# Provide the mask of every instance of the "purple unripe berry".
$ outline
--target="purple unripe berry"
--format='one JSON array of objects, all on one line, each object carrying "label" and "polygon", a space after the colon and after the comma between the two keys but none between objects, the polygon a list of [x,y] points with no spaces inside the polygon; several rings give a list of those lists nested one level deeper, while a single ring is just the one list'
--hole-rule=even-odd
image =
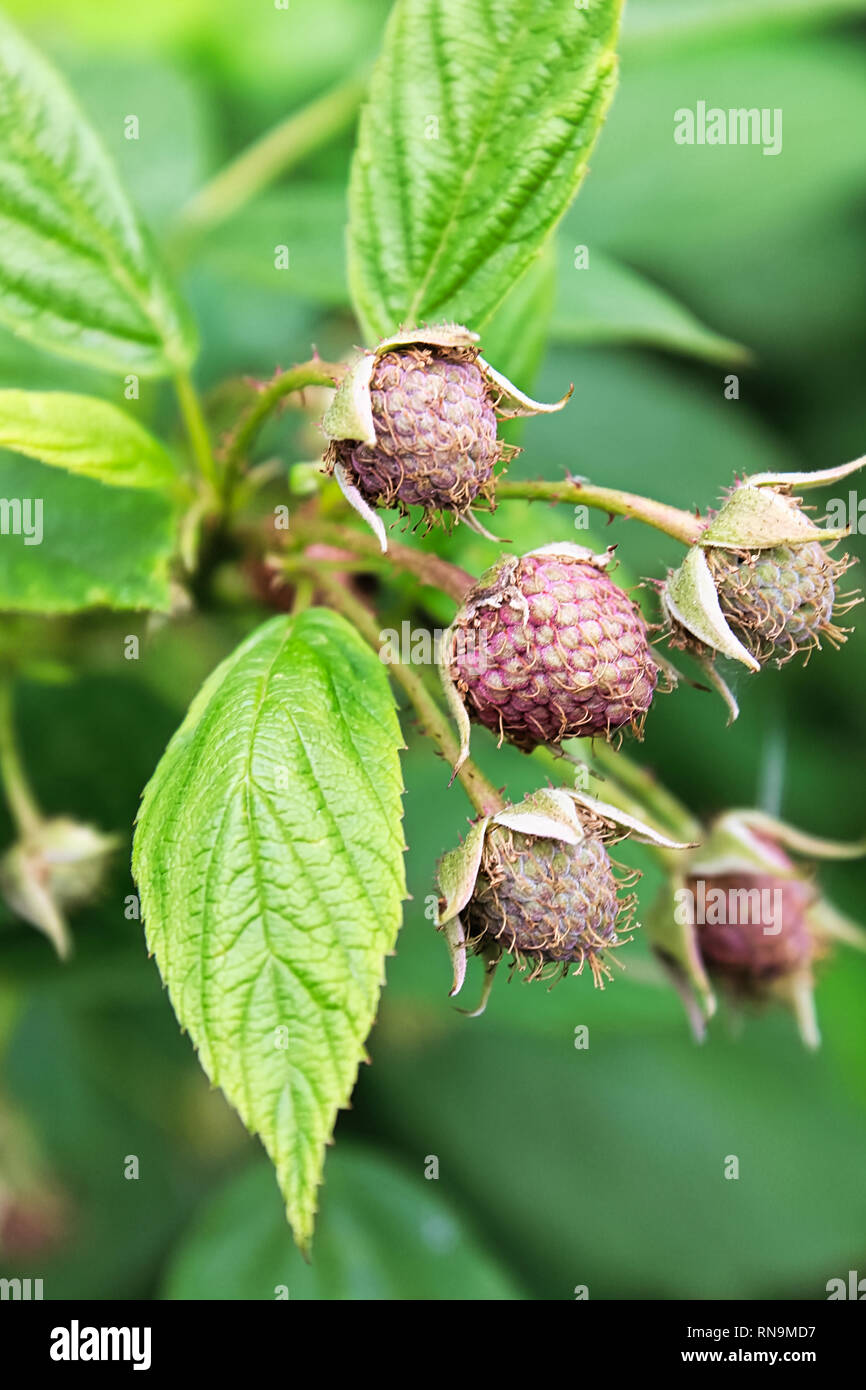
[{"label": "purple unripe berry", "polygon": [[552,546],[494,568],[470,592],[454,622],[449,673],[471,717],[527,751],[540,744],[556,744],[569,737],[608,736],[629,725],[638,732],[654,695],[659,670],[650,653],[645,622],[636,604],[604,572],[605,557],[592,557],[590,552]]}]

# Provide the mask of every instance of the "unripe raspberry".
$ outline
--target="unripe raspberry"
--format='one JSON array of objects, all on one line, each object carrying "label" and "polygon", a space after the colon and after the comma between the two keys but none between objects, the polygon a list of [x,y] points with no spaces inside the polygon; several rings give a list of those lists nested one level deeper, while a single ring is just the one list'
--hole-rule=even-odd
[{"label": "unripe raspberry", "polygon": [[427,511],[464,512],[480,494],[491,497],[495,466],[503,456],[504,445],[498,438],[493,392],[478,365],[465,350],[417,348],[390,351],[376,360],[369,385],[377,444],[340,440],[332,444],[332,457],[341,463],[364,500],[374,507],[422,507]]},{"label": "unripe raspberry", "polygon": [[531,968],[530,979],[541,972],[545,964],[577,965],[579,974],[587,962],[597,984],[607,972],[603,952],[622,944],[616,933],[621,904],[617,896],[617,883],[607,851],[599,839],[588,837],[575,844],[527,835],[494,825],[486,840],[478,880],[464,915],[468,942],[480,951],[493,942]]},{"label": "unripe raspberry", "polygon": [[820,1042],[813,997],[813,965],[827,954],[834,940],[864,947],[866,940],[861,929],[824,898],[811,872],[799,865],[789,851],[814,859],[849,859],[866,854],[866,842],[843,843],[813,836],[763,812],[748,808],[724,812],[701,835],[695,828],[695,844],[685,863],[663,886],[647,920],[652,946],[682,999],[696,1037],[701,1040],[716,1009],[715,985],[734,1003],[783,1004],[793,1010],[805,1045],[816,1048]]},{"label": "unripe raspberry", "polygon": [[596,557],[583,548],[563,544],[546,547],[517,559],[512,557],[487,572],[467,597],[454,623],[448,648],[449,674],[471,717],[526,750],[568,738],[609,734],[628,725],[638,732],[653,697],[659,671],[650,653],[645,622],[636,604],[604,572],[610,557]]},{"label": "unripe raspberry", "polygon": [[633,893],[618,898],[619,883],[606,846],[630,835],[640,842],[672,850],[691,847],[672,840],[624,811],[572,789],[545,787],[474,822],[461,846],[445,854],[438,865],[439,900],[436,923],[448,942],[454,975],[453,996],[463,988],[469,950],[486,958],[485,983],[480,1004],[472,1016],[482,1013],[501,957],[510,953],[515,968],[532,980],[544,974],[580,974],[587,963],[598,987],[609,974],[606,954],[632,938],[620,935],[630,924],[636,899]]},{"label": "unripe raspberry", "polygon": [[835,621],[861,600],[855,592],[840,596],[837,583],[853,562],[847,557],[834,560],[830,551],[848,531],[846,526],[817,526],[791,491],[837,481],[863,466],[863,458],[839,468],[799,474],[762,474],[741,480],[729,493],[718,510],[710,513],[697,542],[691,546],[679,568],[670,572],[660,588],[661,608],[666,617],[671,645],[691,651],[729,707],[731,720],[738,718],[738,702],[716,663],[717,655],[739,662],[755,673],[771,661],[780,667],[801,651],[807,655],[825,640],[835,647],[846,641],[846,630]]},{"label": "unripe raspberry", "polygon": [[65,816],[41,821],[0,857],[0,891],[12,911],[44,932],[52,941],[61,957],[68,955],[71,945],[63,913],[82,907],[92,901],[101,890],[110,859],[118,843],[117,836],[104,834],[89,825],[76,823]]},{"label": "unripe raspberry", "polygon": [[571,395],[549,406],[532,400],[494,369],[479,353],[478,335],[459,325],[446,324],[402,332],[357,357],[347,370],[324,417],[322,426],[330,444],[324,457],[348,500],[372,527],[385,551],[388,541],[376,508],[397,508],[403,513],[418,505],[429,519],[437,513],[459,518],[477,530],[484,531],[471,509],[479,498],[492,505],[496,464],[513,456],[515,449],[499,439],[497,419],[559,410]]},{"label": "unripe raspberry", "polygon": [[[707,884],[727,906],[723,913],[707,913],[708,920],[697,928],[698,949],[709,976],[719,978],[742,993],[760,994],[763,986],[776,979],[793,974],[809,966],[815,954],[815,944],[810,933],[807,914],[818,898],[812,882],[797,878],[778,878],[768,873],[715,875]],[[687,886],[696,896],[700,890],[699,880],[690,880]]]},{"label": "unripe raspberry", "polygon": [[722,612],[741,643],[762,665],[774,659],[780,666],[799,652],[810,652],[825,636],[832,642],[842,640],[843,634],[833,623],[837,580],[848,565],[833,559],[819,542],[813,542],[797,547],[787,545],[745,554],[712,548],[707,553],[707,562],[715,584]]}]

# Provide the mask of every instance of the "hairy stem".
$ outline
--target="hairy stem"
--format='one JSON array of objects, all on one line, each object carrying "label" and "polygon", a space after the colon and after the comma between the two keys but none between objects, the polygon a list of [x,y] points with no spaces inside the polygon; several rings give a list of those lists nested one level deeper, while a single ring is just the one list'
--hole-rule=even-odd
[{"label": "hairy stem", "polygon": [[[421,731],[434,742],[441,756],[452,768],[458,760],[459,748],[445,717],[419,676],[411,667],[399,662],[388,663],[389,673],[400,685],[415,710]],[[374,618],[364,606],[337,581],[313,567],[311,571],[319,588],[324,592],[333,606],[341,612],[376,651],[380,651],[380,635]],[[475,764],[466,760],[457,775],[476,810],[483,815],[496,814],[505,804],[503,798]]]},{"label": "hairy stem", "polygon": [[348,128],[355,116],[366,89],[366,73],[353,75],[281,122],[252,144],[224,168],[191,199],[181,214],[177,239],[179,246],[185,249],[194,237],[203,235],[225,221],[284,173]]},{"label": "hairy stem", "polygon": [[42,822],[43,817],[30,787],[20,754],[15,732],[13,700],[11,683],[7,680],[0,680],[0,775],[9,809],[18,831],[23,836],[37,829]]},{"label": "hairy stem", "polygon": [[324,362],[316,358],[279,373],[259,391],[255,399],[242,416],[225,443],[223,450],[224,469],[221,484],[221,495],[226,506],[230,504],[237,479],[261,430],[269,418],[286,396],[312,386],[334,387],[345,373],[345,364]]},{"label": "hairy stem", "polygon": [[704,523],[700,518],[678,508],[635,494],[598,486],[578,480],[565,479],[559,482],[540,481],[528,482],[502,480],[497,484],[496,495],[498,501],[512,498],[530,501],[543,500],[585,505],[615,515],[635,518],[690,546],[698,541],[704,529]]}]

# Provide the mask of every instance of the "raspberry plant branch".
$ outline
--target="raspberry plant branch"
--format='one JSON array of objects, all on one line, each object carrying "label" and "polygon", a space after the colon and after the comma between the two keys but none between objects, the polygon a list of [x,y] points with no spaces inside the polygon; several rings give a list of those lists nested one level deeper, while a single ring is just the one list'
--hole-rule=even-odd
[{"label": "raspberry plant branch", "polygon": [[496,485],[497,500],[514,499],[580,504],[607,512],[609,516],[620,516],[637,519],[689,546],[694,545],[701,537],[705,524],[701,518],[668,504],[660,503],[642,496],[573,479],[560,481],[539,481],[529,482],[502,480]]},{"label": "raspberry plant branch", "polygon": [[255,440],[269,418],[286,396],[313,386],[334,387],[345,373],[345,364],[325,362],[315,356],[310,360],[279,373],[259,391],[257,397],[244,413],[222,447],[223,467],[220,483],[220,495],[226,510],[230,507],[236,482]]},{"label": "raspberry plant branch", "polygon": [[[421,732],[433,741],[445,762],[452,768],[458,760],[459,748],[445,717],[421,679],[413,669],[404,663],[393,661],[386,668],[401,687],[415,710]],[[342,584],[311,563],[310,571],[318,588],[322,590],[334,608],[342,613],[376,652],[380,651],[380,635],[374,618],[364,606],[346,590]],[[501,795],[473,762],[466,760],[456,774],[474,807],[482,815],[494,815],[506,805]]]},{"label": "raspberry plant branch", "polygon": [[43,818],[28,781],[21,757],[14,726],[14,707],[11,681],[4,679],[0,681],[0,776],[11,815],[20,834],[24,837],[38,828]]}]

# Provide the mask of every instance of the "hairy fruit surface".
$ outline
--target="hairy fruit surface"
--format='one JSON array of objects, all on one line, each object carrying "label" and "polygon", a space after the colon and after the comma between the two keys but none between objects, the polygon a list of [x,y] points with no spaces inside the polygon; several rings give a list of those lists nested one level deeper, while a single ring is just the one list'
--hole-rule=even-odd
[{"label": "hairy fruit surface", "polygon": [[486,840],[479,875],[464,917],[469,941],[478,951],[494,942],[538,974],[546,963],[577,966],[578,974],[587,962],[597,983],[605,973],[604,951],[618,947],[617,922],[621,906],[617,896],[617,883],[607,851],[599,838],[588,837],[575,844],[526,835],[495,825]]},{"label": "hairy fruit surface", "polygon": [[506,448],[498,438],[493,390],[470,350],[415,347],[391,350],[376,360],[370,381],[370,395],[376,438],[375,445],[349,440],[333,440],[330,457],[342,463],[352,483],[370,506],[404,509],[418,504],[427,511],[465,512],[479,495],[491,496],[495,468]]},{"label": "hairy fruit surface", "polygon": [[638,732],[657,686],[658,669],[650,653],[645,622],[636,604],[604,573],[603,562],[586,550],[550,547],[510,561],[485,574],[468,596],[454,623],[449,674],[471,717],[526,750],[570,737],[605,736],[628,725]]},{"label": "hairy fruit surface", "polygon": [[798,547],[786,545],[751,553],[740,553],[710,548],[706,560],[717,589],[720,607],[734,633],[758,662],[783,664],[800,652],[807,653],[820,645],[823,637],[835,645],[844,640],[844,632],[833,623],[837,582],[848,562],[834,560],[820,543],[812,542]]}]

